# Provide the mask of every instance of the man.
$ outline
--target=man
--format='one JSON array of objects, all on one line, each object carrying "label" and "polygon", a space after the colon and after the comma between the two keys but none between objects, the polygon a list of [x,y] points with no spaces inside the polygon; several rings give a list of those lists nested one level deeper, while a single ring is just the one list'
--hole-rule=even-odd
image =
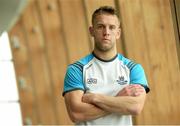
[{"label": "man", "polygon": [[116,11],[111,7],[107,6],[103,6],[98,9],[93,13],[92,18],[92,25],[89,29],[91,35],[94,39],[94,49],[92,53],[78,61],[68,66],[68,67],[64,82],[64,90],[63,95],[65,99],[67,110],[72,121],[80,125],[118,125],[132,125],[131,115],[136,115],[140,113],[143,108],[144,102],[145,102],[146,94],[149,90],[146,79],[144,71],[141,65],[134,62],[128,59],[117,53],[116,44],[116,40],[120,38],[121,33],[120,24]]}]

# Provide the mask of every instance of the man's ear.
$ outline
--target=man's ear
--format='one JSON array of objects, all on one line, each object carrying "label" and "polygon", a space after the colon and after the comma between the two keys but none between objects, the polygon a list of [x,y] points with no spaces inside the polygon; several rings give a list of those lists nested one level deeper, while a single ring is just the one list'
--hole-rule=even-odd
[{"label": "man's ear", "polygon": [[121,28],[118,29],[120,30],[118,30],[116,39],[119,39],[121,36]]},{"label": "man's ear", "polygon": [[91,26],[89,27],[89,31],[92,37],[93,35],[94,37],[94,31],[93,26]]}]

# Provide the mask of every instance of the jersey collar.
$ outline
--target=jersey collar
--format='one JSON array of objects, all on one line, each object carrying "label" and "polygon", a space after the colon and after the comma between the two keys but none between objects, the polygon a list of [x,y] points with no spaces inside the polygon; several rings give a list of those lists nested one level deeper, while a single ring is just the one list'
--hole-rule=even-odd
[{"label": "jersey collar", "polygon": [[100,58],[96,55],[94,54],[96,53],[92,52],[92,55],[99,60],[103,62],[111,62],[117,58],[118,56],[118,54],[115,55],[112,59],[106,60]]}]

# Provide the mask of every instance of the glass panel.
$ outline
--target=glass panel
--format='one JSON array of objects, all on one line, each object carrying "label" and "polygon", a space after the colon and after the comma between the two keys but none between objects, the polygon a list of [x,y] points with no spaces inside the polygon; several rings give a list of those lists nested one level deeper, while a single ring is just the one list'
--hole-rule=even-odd
[{"label": "glass panel", "polygon": [[22,126],[22,121],[20,109],[19,103],[16,102],[4,103],[1,102],[0,105],[0,125],[3,126]]},{"label": "glass panel", "polygon": [[10,46],[7,32],[4,32],[0,37],[0,60],[11,60],[12,58],[12,56]]},{"label": "glass panel", "polygon": [[19,99],[17,89],[16,81],[15,77],[15,73],[13,63],[8,61],[3,61],[5,62],[0,62],[0,101],[17,101]]},{"label": "glass panel", "polygon": [[22,126],[22,120],[21,116],[20,107],[19,103],[17,102],[19,98],[18,95],[17,87],[16,82],[15,73],[13,63],[11,60],[12,58],[10,46],[8,36],[8,35],[5,31],[0,38],[0,126],[8,126],[6,125],[13,126]]}]

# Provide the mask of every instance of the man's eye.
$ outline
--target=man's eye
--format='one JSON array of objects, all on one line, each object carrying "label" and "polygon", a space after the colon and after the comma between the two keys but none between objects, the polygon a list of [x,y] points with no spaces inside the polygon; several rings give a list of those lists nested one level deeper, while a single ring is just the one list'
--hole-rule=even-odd
[{"label": "man's eye", "polygon": [[117,27],[113,26],[108,27],[112,30],[113,30]]},{"label": "man's eye", "polygon": [[96,28],[101,29],[104,27],[101,25],[100,25]]}]

